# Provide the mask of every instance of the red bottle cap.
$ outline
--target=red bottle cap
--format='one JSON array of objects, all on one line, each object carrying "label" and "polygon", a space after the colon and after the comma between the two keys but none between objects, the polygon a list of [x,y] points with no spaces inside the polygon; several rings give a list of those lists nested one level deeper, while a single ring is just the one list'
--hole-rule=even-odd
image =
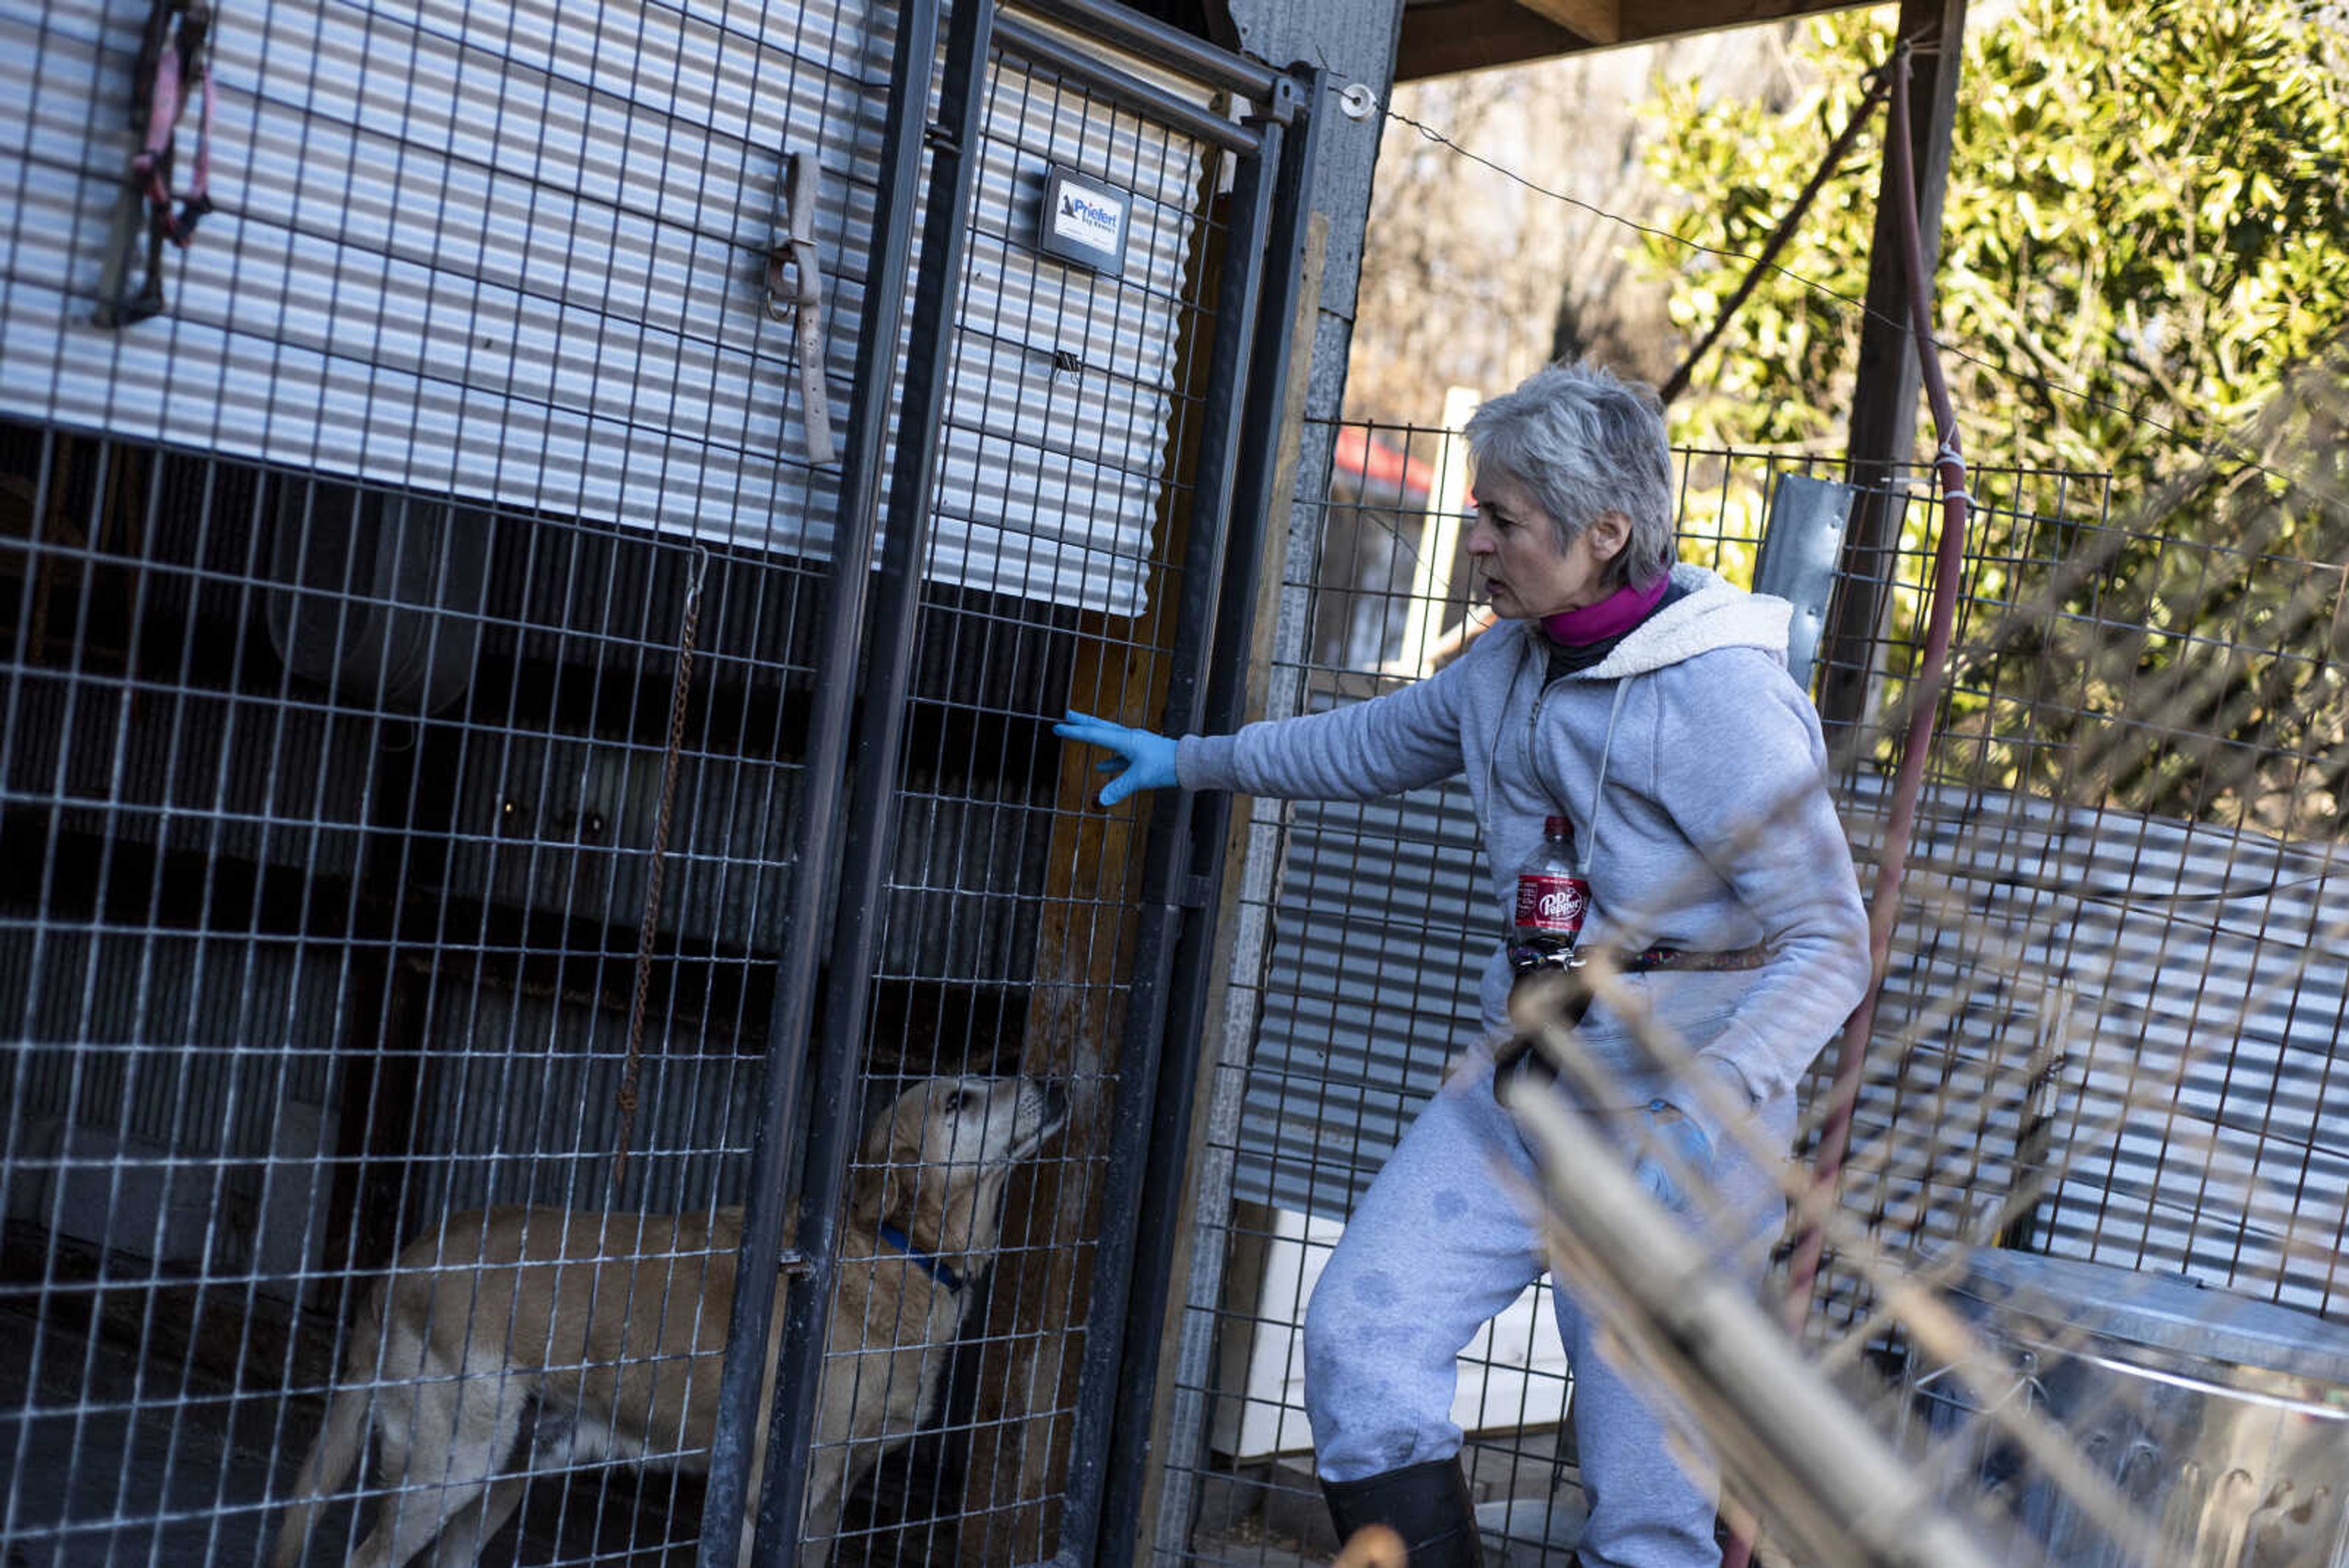
[{"label": "red bottle cap", "polygon": [[1574,835],[1570,819],[1564,815],[1552,815],[1545,817],[1545,836],[1571,838]]}]

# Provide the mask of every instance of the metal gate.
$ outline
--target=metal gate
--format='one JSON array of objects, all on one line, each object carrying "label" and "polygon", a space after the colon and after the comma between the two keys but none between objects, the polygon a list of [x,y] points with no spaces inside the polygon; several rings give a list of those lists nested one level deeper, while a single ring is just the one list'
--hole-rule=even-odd
[{"label": "metal gate", "polygon": [[[473,1465],[456,1436],[396,1475],[380,1443],[320,1494],[309,1558],[334,1561],[388,1520],[484,1537],[493,1559],[734,1558],[747,1506],[763,1562],[810,1549],[852,1560],[1092,1561],[1139,1474],[1115,1415],[1146,1407],[1165,1270],[1156,1235],[1177,1196],[1190,1069],[1224,836],[1214,801],[1102,813],[1049,726],[1071,704],[1177,729],[1234,722],[1288,358],[1310,154],[1309,90],[1112,4],[728,6],[582,17],[555,5],[225,8],[210,21],[215,213],[148,279],[160,314],[122,309],[144,254],[129,119],[144,30],[189,27],[186,6],[0,6],[0,47],[35,63],[0,171],[15,211],[0,307],[0,1011],[17,1033],[1,1065],[0,1552],[30,1563],[265,1562],[337,1394],[372,1425],[466,1388],[497,1451]],[[864,1189],[925,1184],[988,1209],[961,1251],[859,1207]],[[595,1289],[535,1267],[562,1211],[658,1215],[670,1231],[598,1231]],[[897,1110],[995,1094],[961,1143],[891,1144]],[[458,1328],[523,1279],[555,1303],[537,1343]],[[876,1284],[947,1293],[927,1322],[818,1310]],[[674,1376],[704,1417],[661,1425],[599,1386]],[[455,1345],[458,1374],[398,1352],[404,1291]],[[901,1410],[839,1425],[840,1389],[901,1382]],[[609,1325],[614,1345],[558,1353],[556,1323]],[[810,1502],[832,1464],[865,1484]]]}]

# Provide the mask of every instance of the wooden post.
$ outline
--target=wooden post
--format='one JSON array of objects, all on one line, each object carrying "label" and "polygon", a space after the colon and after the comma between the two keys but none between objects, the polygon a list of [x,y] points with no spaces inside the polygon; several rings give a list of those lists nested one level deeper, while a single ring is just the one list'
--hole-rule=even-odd
[{"label": "wooden post", "polygon": [[[1053,1151],[1015,1172],[1007,1194],[1002,1248],[992,1272],[962,1501],[957,1561],[990,1568],[1040,1562],[1053,1553],[1088,1314],[1112,1088],[1105,1080],[1125,1026],[1126,981],[1133,973],[1149,792],[1107,812],[1096,803],[1102,753],[1090,747],[1062,747],[1048,876],[1019,1070],[1070,1078],[1074,1095],[1071,1122]],[[1145,611],[1128,623],[1090,614],[1083,620],[1065,703],[1124,724],[1156,724],[1167,694],[1177,618],[1177,575],[1193,524],[1189,487],[1167,484]],[[1190,379],[1181,393],[1170,474],[1195,471],[1201,400],[1216,321],[1212,310],[1187,311],[1177,360]],[[1197,224],[1191,299],[1216,300],[1223,255],[1206,238],[1226,232],[1222,217]]]},{"label": "wooden post", "polygon": [[[1880,182],[1849,426],[1847,481],[1860,488],[1844,545],[1845,588],[1822,639],[1819,711],[1832,745],[1849,745],[1855,727],[1866,733],[1876,701],[1902,507],[1888,502],[1880,488],[1898,464],[1919,460],[1914,447],[1920,371],[1909,322],[1909,285],[1897,226],[1899,197]],[[1911,140],[1926,267],[1936,268],[1963,37],[1965,0],[1901,0],[1898,34],[1917,46],[1910,100]],[[1887,158],[1882,181],[1893,178]]]},{"label": "wooden post", "polygon": [[[1228,828],[1210,992],[1203,1013],[1208,1023],[1193,1088],[1195,1111],[1185,1163],[1184,1200],[1175,1228],[1176,1272],[1160,1343],[1151,1416],[1151,1452],[1160,1457],[1144,1476],[1141,1505],[1130,1523],[1136,1538],[1132,1562],[1148,1563],[1155,1559],[1156,1528],[1170,1484],[1183,1499],[1182,1515],[1187,1519],[1195,1480],[1185,1469],[1195,1457],[1189,1444],[1172,1449],[1183,1339],[1191,1302],[1191,1274],[1199,1255],[1200,1203],[1208,1199],[1215,1218],[1205,1244],[1219,1248],[1230,1241],[1228,1169],[1207,1177],[1217,1083],[1252,1051],[1255,1006],[1243,1006],[1246,1022],[1235,1023],[1229,989],[1243,950],[1249,978],[1241,986],[1252,992],[1269,911],[1247,904],[1245,872],[1248,849],[1257,830],[1250,797],[1236,797]],[[1327,215],[1315,212],[1308,221],[1276,474],[1271,486],[1273,512],[1264,534],[1258,601],[1249,657],[1246,714],[1251,720],[1265,717],[1291,528],[1288,514],[1294,499],[1329,237]]]},{"label": "wooden post", "polygon": [[[1092,1290],[1092,1239],[1100,1230],[1102,1162],[1108,1145],[1111,1087],[1105,1079],[1126,1023],[1124,978],[1133,968],[1147,796],[1111,815],[1091,801],[1102,782],[1089,751],[1071,746],[1061,765],[1050,872],[1020,1071],[1067,1078],[1076,1093],[1070,1126],[1047,1158],[1017,1170],[1007,1196],[1003,1247],[991,1276],[964,1490],[960,1561],[998,1568],[1045,1560],[1054,1550],[1065,1452]],[[1092,644],[1076,663],[1079,695],[1098,691],[1123,697],[1099,716],[1147,726],[1165,689],[1164,660],[1104,641]]]}]

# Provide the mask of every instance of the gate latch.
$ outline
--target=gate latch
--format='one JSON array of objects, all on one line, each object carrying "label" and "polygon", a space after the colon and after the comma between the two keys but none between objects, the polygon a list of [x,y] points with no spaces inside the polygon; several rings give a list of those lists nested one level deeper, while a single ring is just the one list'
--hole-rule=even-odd
[{"label": "gate latch", "polygon": [[771,253],[766,274],[766,311],[771,320],[794,322],[807,458],[813,463],[830,463],[835,457],[825,377],[825,340],[823,313],[823,283],[815,235],[818,223],[820,169],[812,152],[787,151],[780,194],[780,237]]}]

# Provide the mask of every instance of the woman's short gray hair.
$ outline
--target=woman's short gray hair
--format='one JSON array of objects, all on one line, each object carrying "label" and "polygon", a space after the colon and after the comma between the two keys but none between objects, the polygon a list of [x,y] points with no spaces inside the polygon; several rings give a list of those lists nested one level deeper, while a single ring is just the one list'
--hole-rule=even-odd
[{"label": "woman's short gray hair", "polygon": [[1504,473],[1524,486],[1557,525],[1562,549],[1607,511],[1621,512],[1630,522],[1628,544],[1610,564],[1609,581],[1645,586],[1669,571],[1676,557],[1672,524],[1672,468],[1661,400],[1647,384],[1621,379],[1601,366],[1559,364],[1535,373],[1515,389],[1484,402],[1465,426],[1475,471]]}]

